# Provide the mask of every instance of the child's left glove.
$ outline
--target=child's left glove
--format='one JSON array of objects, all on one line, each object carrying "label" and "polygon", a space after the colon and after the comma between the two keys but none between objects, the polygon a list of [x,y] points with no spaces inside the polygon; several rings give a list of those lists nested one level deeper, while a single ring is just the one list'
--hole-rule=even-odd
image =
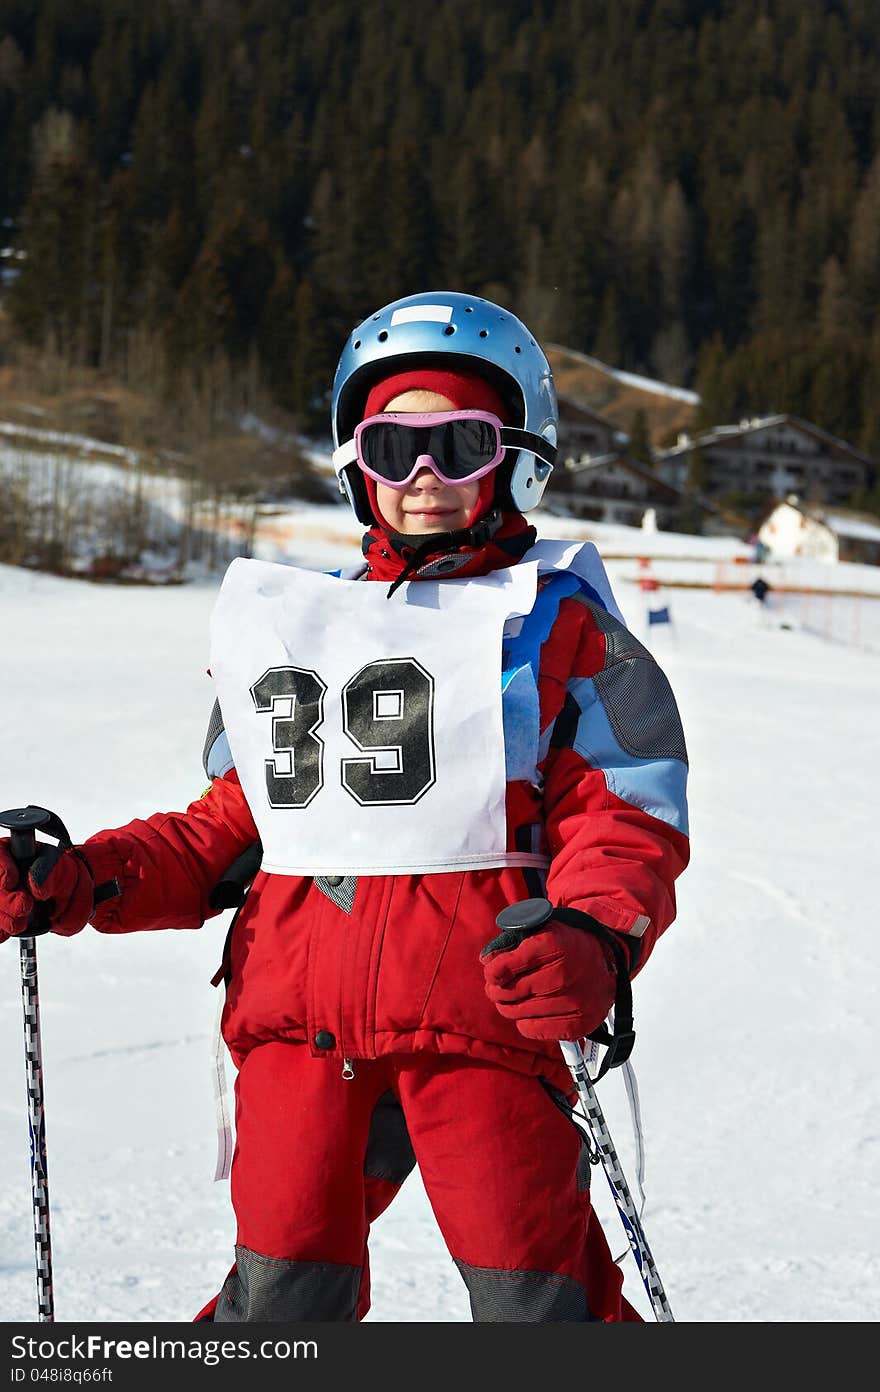
[{"label": "child's left glove", "polygon": [[613,954],[596,935],[550,919],[543,927],[510,949],[498,945],[500,938],[488,943],[481,954],[486,994],[503,1017],[514,1020],[521,1035],[539,1041],[575,1040],[589,1036],[604,1021],[616,999],[617,977]]},{"label": "child's left glove", "polygon": [[39,844],[39,853],[26,872],[21,870],[11,855],[9,839],[0,841],[0,939],[47,928],[65,937],[78,933],[89,920],[95,905],[95,887],[91,867],[79,847],[60,848]]}]

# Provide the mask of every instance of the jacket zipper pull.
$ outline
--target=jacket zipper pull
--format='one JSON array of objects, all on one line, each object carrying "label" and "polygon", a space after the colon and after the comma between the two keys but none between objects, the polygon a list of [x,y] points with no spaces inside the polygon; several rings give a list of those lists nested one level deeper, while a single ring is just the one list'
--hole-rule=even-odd
[{"label": "jacket zipper pull", "polygon": [[351,1059],[343,1058],[342,1078],[346,1080],[350,1080],[354,1078],[355,1074]]}]

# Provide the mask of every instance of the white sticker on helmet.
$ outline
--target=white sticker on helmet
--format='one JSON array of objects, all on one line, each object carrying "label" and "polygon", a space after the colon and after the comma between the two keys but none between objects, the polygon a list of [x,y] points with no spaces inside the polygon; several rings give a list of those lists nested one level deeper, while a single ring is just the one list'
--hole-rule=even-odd
[{"label": "white sticker on helmet", "polygon": [[390,322],[392,327],[398,324],[410,322],[429,321],[447,324],[451,322],[453,311],[453,306],[433,305],[425,304],[401,307],[393,312]]}]

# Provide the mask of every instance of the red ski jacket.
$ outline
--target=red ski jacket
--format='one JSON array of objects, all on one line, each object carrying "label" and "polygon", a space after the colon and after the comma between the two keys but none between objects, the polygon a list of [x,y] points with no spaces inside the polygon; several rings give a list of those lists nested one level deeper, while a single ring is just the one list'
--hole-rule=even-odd
[{"label": "red ski jacket", "polygon": [[[237,1065],[253,1045],[270,1040],[303,1041],[314,1055],[352,1060],[396,1052],[431,1051],[495,1060],[521,1071],[568,1077],[555,1046],[525,1039],[485,996],[479,951],[496,934],[495,917],[508,904],[544,893],[553,903],[585,910],[620,935],[638,972],[675,914],[674,882],[689,860],[684,791],[687,759],[678,712],[668,681],[648,651],[579,582],[564,574],[543,582],[533,615],[531,656],[520,646],[504,660],[536,664],[541,727],[525,754],[513,680],[504,701],[505,737],[510,733],[507,794],[508,847],[550,855],[548,872],[517,868],[324,880],[259,872],[234,920],[228,947],[224,1036]],[[200,927],[212,915],[208,894],[230,864],[259,836],[233,767],[183,812],[162,814],[97,834],[83,846],[98,883],[116,878],[121,893],[98,906],[91,922],[101,932]],[[482,573],[512,560],[496,543],[480,557]],[[365,577],[388,579],[388,564]]]}]

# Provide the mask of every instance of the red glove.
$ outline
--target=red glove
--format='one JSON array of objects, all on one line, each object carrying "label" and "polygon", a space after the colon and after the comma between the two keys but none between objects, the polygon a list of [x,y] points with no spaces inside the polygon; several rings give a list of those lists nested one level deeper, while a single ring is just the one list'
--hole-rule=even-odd
[{"label": "red glove", "polygon": [[48,912],[51,931],[68,937],[80,931],[90,919],[94,905],[94,880],[85,856],[76,848],[61,849],[57,847],[42,847],[23,882],[22,873],[11,854],[9,839],[0,840],[0,941],[33,929],[37,921],[30,916],[38,904]]},{"label": "red glove", "polygon": [[20,882],[20,872],[9,850],[10,842],[8,838],[0,840],[0,941],[25,931],[27,927],[27,918],[33,902],[29,894],[18,890]]},{"label": "red glove", "polygon": [[551,920],[512,949],[494,949],[490,942],[481,954],[487,995],[503,1017],[514,1020],[520,1033],[530,1039],[541,1041],[574,1040],[589,1036],[605,1019],[615,1002],[617,978],[613,956],[597,936],[584,930]]}]

